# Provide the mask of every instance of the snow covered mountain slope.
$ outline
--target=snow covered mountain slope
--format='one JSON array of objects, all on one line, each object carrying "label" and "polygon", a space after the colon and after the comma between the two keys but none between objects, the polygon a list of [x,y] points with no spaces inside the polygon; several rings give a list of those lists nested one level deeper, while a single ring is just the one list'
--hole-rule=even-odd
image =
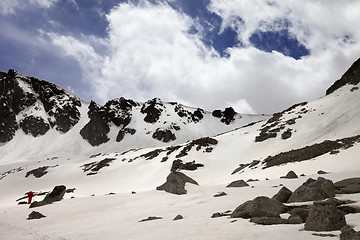
[{"label": "snow covered mountain slope", "polygon": [[[318,178],[321,170],[328,173],[322,176],[335,182],[346,178],[360,177],[360,78],[360,60],[357,60],[325,96],[313,102],[297,104],[280,113],[276,113],[269,119],[214,136],[197,138],[178,144],[167,143],[149,148],[135,148],[124,151],[107,142],[93,147],[78,134],[90,120],[92,116],[81,118],[66,134],[53,131],[39,138],[35,138],[17,131],[12,140],[0,147],[5,157],[0,160],[0,192],[4,193],[0,203],[0,239],[159,239],[248,239],[290,239],[323,239],[309,231],[304,231],[304,224],[295,224],[264,226],[251,223],[246,219],[211,218],[213,213],[232,211],[241,204],[258,196],[272,196],[277,193],[282,185],[293,191],[309,178]],[[31,221],[24,220],[32,210],[23,205],[17,206],[15,201],[28,191],[42,192],[49,191],[56,185],[64,185],[69,189],[76,188],[73,192],[66,193],[63,201],[37,208],[47,218]],[[181,160],[180,171],[195,180],[200,185],[186,184],[187,195],[176,195],[155,189],[163,184],[174,167],[174,160]],[[354,227],[355,231],[360,231],[360,213],[346,214],[346,222]],[[140,107],[136,113],[132,112],[132,119],[139,119],[136,114],[154,119],[152,114],[148,115],[146,108],[159,100],[154,99]],[[352,206],[360,208],[360,193],[335,195],[338,199],[355,201]],[[228,183],[241,179],[247,181],[252,179],[248,188],[227,188]],[[148,123],[130,122],[125,128],[138,129],[146,128]],[[121,125],[109,130],[109,139],[116,138]],[[302,177],[294,179],[282,179],[291,170]],[[166,121],[163,117],[176,116],[176,112],[171,112],[167,109],[168,115],[159,117],[161,124]],[[138,222],[151,216],[163,218],[147,222]],[[78,108],[81,116],[88,111],[83,105]],[[325,233],[339,237],[340,230]],[[185,219],[172,221],[177,214],[181,214]],[[28,155],[25,151],[12,152],[19,148],[28,149]],[[226,196],[214,197],[219,192],[226,192]],[[44,196],[35,196],[35,200],[41,200]],[[47,145],[50,138],[57,139]]]}]

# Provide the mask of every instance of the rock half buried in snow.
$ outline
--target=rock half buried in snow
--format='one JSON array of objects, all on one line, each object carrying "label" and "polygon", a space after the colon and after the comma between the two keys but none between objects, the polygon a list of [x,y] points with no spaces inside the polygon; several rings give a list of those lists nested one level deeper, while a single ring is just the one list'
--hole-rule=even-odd
[{"label": "rock half buried in snow", "polygon": [[248,184],[243,180],[238,180],[236,181],[235,181],[231,183],[226,186],[227,188],[234,187],[245,187],[250,185]]},{"label": "rock half buried in snow", "polygon": [[45,197],[41,202],[36,202],[38,201],[33,202],[30,206],[30,208],[37,207],[53,203],[54,202],[62,200],[63,197],[66,191],[66,187],[63,185],[59,185],[61,186],[55,186],[53,190],[48,194]]},{"label": "rock half buried in snow", "polygon": [[314,231],[332,231],[339,230],[346,226],[346,222],[344,213],[336,208],[336,204],[328,201],[323,202],[315,202],[311,208],[308,216],[305,223],[305,230]]},{"label": "rock half buried in snow", "polygon": [[296,202],[314,201],[323,200],[327,198],[334,197],[335,195],[335,190],[334,185],[332,181],[321,177],[320,177],[316,180],[310,178],[293,192],[287,202],[289,203]]},{"label": "rock half buried in snow", "polygon": [[341,229],[340,240],[360,240],[360,232],[356,232],[354,229],[347,225],[348,226],[346,226]]},{"label": "rock half buried in snow", "polygon": [[185,188],[185,184],[188,183],[189,183],[197,185],[199,184],[194,180],[186,175],[180,172],[171,172],[168,176],[166,182],[162,185],[156,188],[158,190],[163,190],[169,193],[178,194],[176,195],[186,194],[187,192],[187,190]]},{"label": "rock half buried in snow", "polygon": [[257,197],[253,200],[250,200],[242,204],[235,209],[231,215],[231,218],[242,218],[263,217],[280,217],[279,215],[282,213],[286,212],[286,206],[278,201],[269,198],[264,196],[259,196],[261,197]]},{"label": "rock half buried in snow", "polygon": [[292,179],[298,178],[297,174],[293,171],[289,171],[290,172],[286,173],[288,174],[279,178]]},{"label": "rock half buried in snow", "polygon": [[36,211],[32,211],[29,215],[27,219],[27,220],[38,219],[45,218],[46,216],[42,214],[41,213]]}]

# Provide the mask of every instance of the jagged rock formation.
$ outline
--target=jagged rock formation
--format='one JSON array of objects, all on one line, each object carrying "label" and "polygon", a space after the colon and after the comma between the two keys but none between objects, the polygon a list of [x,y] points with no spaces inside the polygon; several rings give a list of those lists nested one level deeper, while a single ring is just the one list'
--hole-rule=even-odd
[{"label": "jagged rock formation", "polygon": [[33,202],[29,207],[29,208],[38,207],[49,204],[51,204],[54,202],[61,201],[66,191],[66,187],[63,185],[58,185],[60,186],[55,186],[53,190],[48,194],[45,197],[41,202],[36,202],[38,201]]},{"label": "jagged rock formation", "polygon": [[197,185],[199,184],[194,180],[186,175],[180,172],[171,172],[168,176],[166,182],[162,185],[156,188],[158,190],[163,190],[169,193],[180,195],[182,194],[186,194],[187,192],[187,190],[185,188],[185,184],[188,183],[189,183]]},{"label": "jagged rock formation", "polygon": [[339,80],[335,81],[335,82],[331,87],[327,89],[326,94],[327,95],[331,94],[333,92],[343,86],[348,84],[357,85],[359,82],[360,84],[360,57],[358,60],[354,62],[350,68],[345,72]]}]

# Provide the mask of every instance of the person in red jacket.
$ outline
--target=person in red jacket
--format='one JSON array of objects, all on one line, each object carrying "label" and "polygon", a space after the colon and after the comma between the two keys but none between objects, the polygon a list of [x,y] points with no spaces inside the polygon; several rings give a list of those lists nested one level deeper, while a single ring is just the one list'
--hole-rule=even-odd
[{"label": "person in red jacket", "polygon": [[28,204],[30,204],[34,195],[35,194],[31,191],[27,193],[28,197]]}]

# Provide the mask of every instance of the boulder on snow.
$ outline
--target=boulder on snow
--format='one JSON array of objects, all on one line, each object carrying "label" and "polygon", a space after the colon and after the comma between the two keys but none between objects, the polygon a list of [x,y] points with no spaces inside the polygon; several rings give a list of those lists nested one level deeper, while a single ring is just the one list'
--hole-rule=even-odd
[{"label": "boulder on snow", "polygon": [[41,202],[34,201],[29,207],[30,208],[37,207],[53,203],[54,202],[62,200],[63,197],[66,191],[66,187],[63,185],[59,185],[61,186],[55,186],[53,190],[48,194],[45,197]]},{"label": "boulder on snow", "polygon": [[250,219],[250,223],[251,222],[262,225],[272,225],[285,224],[289,224],[289,221],[287,219],[283,219],[279,217],[253,217]]},{"label": "boulder on snow", "polygon": [[139,222],[143,222],[157,220],[162,219],[162,217],[150,216],[148,218],[140,220]]},{"label": "boulder on snow", "polygon": [[236,181],[235,181],[231,183],[226,186],[227,188],[234,187],[245,187],[250,185],[248,184],[243,180],[238,180]]},{"label": "boulder on snow", "polygon": [[296,202],[315,201],[323,200],[327,198],[334,197],[335,195],[335,191],[334,185],[332,181],[321,177],[320,177],[316,180],[310,178],[293,192],[287,202],[290,203]]},{"label": "boulder on snow", "polygon": [[278,201],[270,199],[270,198],[263,196],[259,196],[261,197],[257,197],[253,200],[250,200],[242,204],[235,209],[231,215],[231,218],[242,218],[263,217],[279,217],[280,214],[286,212],[287,207],[283,204]]},{"label": "boulder on snow", "polygon": [[341,229],[340,240],[360,240],[360,232],[356,232],[353,228],[347,225]]},{"label": "boulder on snow", "polygon": [[175,221],[183,219],[183,216],[179,214],[179,215],[176,216],[173,220]]},{"label": "boulder on snow", "polygon": [[336,204],[330,201],[323,201],[321,202],[314,202],[314,205],[310,209],[309,214],[306,220],[305,225],[305,230],[314,231],[333,231],[342,229],[346,224],[345,216],[343,212],[337,209]]},{"label": "boulder on snow", "polygon": [[282,203],[286,203],[291,195],[292,195],[292,191],[287,188],[284,186],[279,190],[280,191],[271,198],[274,200],[276,200]]},{"label": "boulder on snow", "polygon": [[28,216],[27,220],[38,219],[45,218],[46,216],[42,214],[41,213],[36,211],[32,211]]},{"label": "boulder on snow", "polygon": [[164,190],[169,193],[178,194],[176,195],[186,194],[187,192],[187,190],[185,188],[185,184],[188,183],[189,183],[197,185],[199,184],[194,180],[186,175],[180,172],[171,172],[168,176],[166,182],[162,185],[156,188],[158,190]]},{"label": "boulder on snow", "polygon": [[358,178],[351,178],[342,180],[334,184],[336,193],[343,194],[347,194],[360,193],[360,177],[356,177]]},{"label": "boulder on snow", "polygon": [[293,171],[289,171],[285,176],[279,177],[282,178],[289,179],[293,179],[298,178],[297,174]]}]

